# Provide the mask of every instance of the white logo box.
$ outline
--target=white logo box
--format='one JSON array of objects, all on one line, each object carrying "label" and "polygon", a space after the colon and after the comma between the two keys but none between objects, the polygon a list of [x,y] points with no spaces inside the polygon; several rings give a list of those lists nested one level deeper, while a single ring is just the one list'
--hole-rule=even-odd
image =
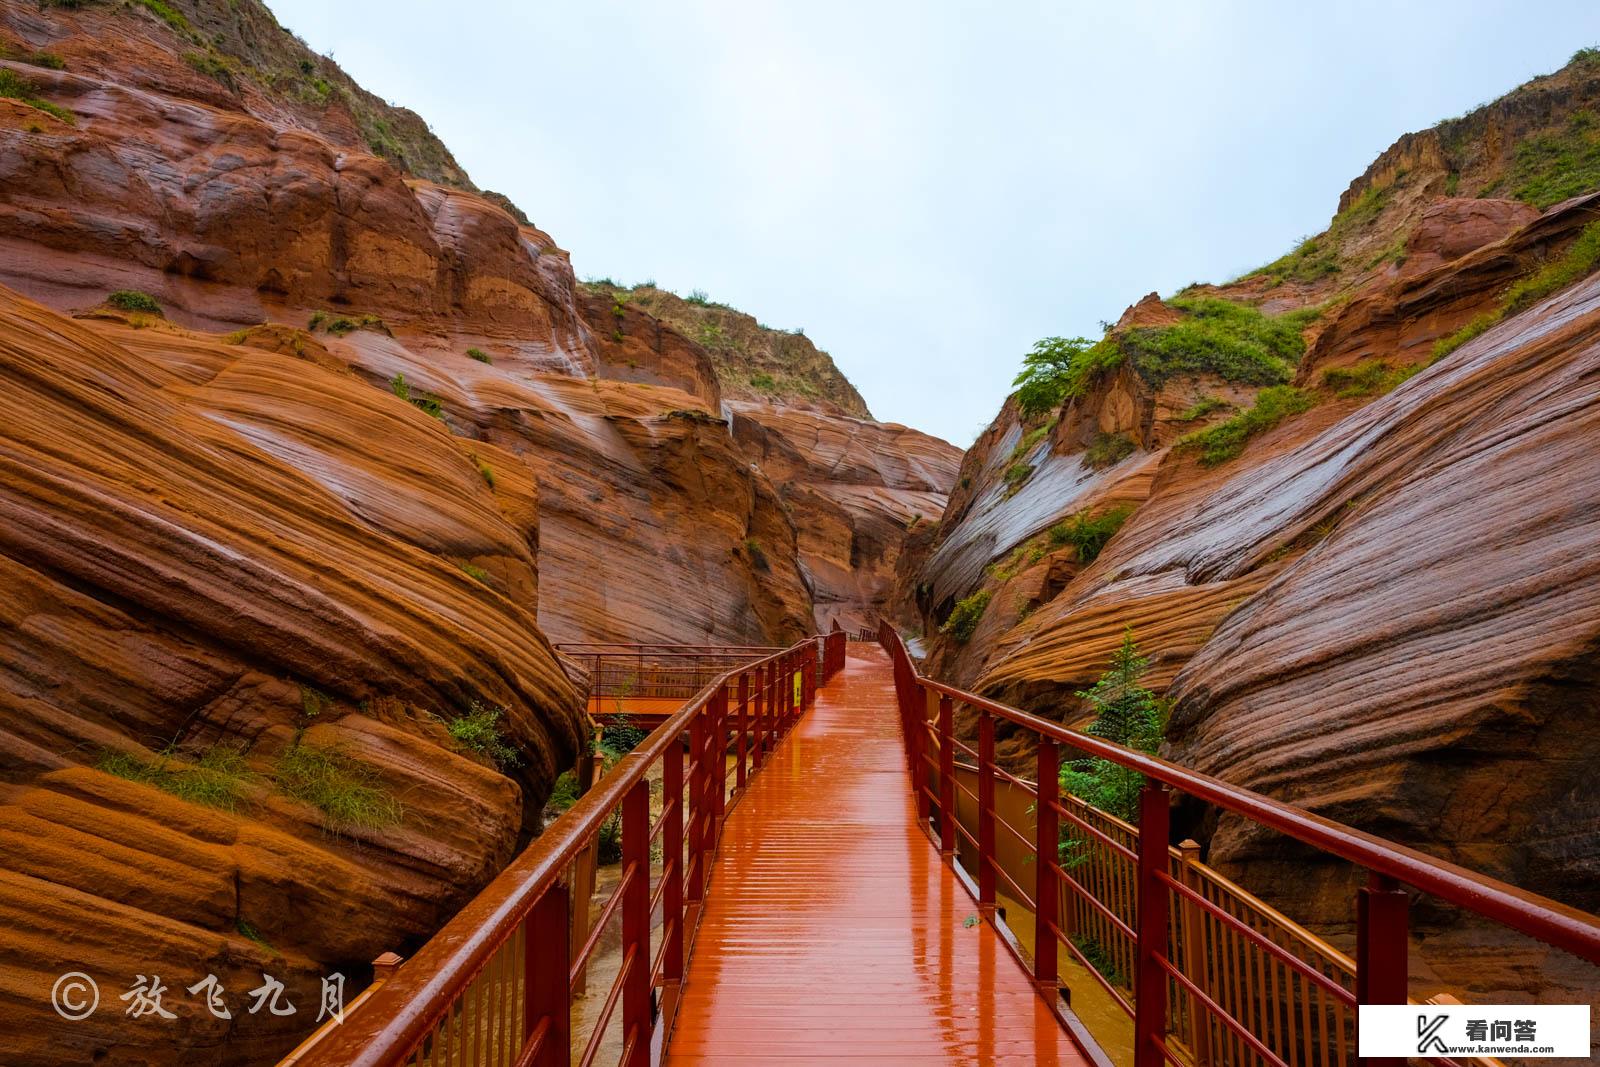
[{"label": "white logo box", "polygon": [[1590,1055],[1590,1007],[1586,1005],[1552,1005],[1411,1004],[1405,1005],[1360,1005],[1358,1009],[1358,1054],[1362,1057],[1452,1057],[1457,1056],[1586,1057]]}]

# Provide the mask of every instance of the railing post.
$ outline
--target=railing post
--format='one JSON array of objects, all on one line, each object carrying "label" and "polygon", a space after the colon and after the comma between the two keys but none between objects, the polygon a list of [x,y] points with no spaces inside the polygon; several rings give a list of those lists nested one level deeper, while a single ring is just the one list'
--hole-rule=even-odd
[{"label": "railing post", "polygon": [[[1203,993],[1210,995],[1209,970],[1205,949],[1204,912],[1191,900],[1184,898],[1182,903],[1184,972]],[[1208,1011],[1191,990],[1188,995],[1189,1042],[1195,1067],[1212,1067],[1211,1026]],[[1197,842],[1187,839],[1179,844],[1182,882],[1196,892],[1203,892],[1198,868],[1200,847]]]},{"label": "railing post", "polygon": [[992,913],[996,900],[996,832],[994,808],[995,798],[995,725],[993,716],[986,710],[980,710],[979,731],[978,833],[979,847],[979,907]]},{"label": "railing post", "polygon": [[737,761],[736,784],[741,791],[745,788],[747,781],[746,757],[748,724],[748,706],[750,697],[749,674],[742,671],[739,676],[738,684],[737,747]]},{"label": "railing post", "polygon": [[766,710],[768,705],[770,692],[770,665],[758,667],[756,671],[756,683],[754,724],[752,742],[752,767],[757,770],[764,764]]},{"label": "railing post", "polygon": [[1053,1005],[1059,989],[1057,952],[1058,944],[1054,929],[1059,925],[1057,880],[1053,869],[1059,855],[1059,814],[1056,807],[1059,796],[1059,768],[1057,746],[1053,739],[1040,736],[1037,753],[1036,856],[1035,900],[1037,904],[1034,943],[1035,982]]},{"label": "railing post", "polygon": [[705,787],[704,776],[706,771],[704,755],[705,715],[703,711],[693,717],[690,729],[690,766],[687,820],[689,840],[689,861],[686,870],[685,896],[688,903],[698,905],[702,898],[705,879],[705,856],[703,825]]},{"label": "railing post", "polygon": [[648,782],[641,778],[626,794],[622,806],[623,870],[631,873],[622,904],[622,946],[625,960],[632,955],[624,981],[621,1004],[624,1043],[633,1035],[633,1046],[626,1067],[649,1067],[653,1021],[651,982],[652,953],[650,949],[650,862]]},{"label": "railing post", "polygon": [[713,750],[711,761],[711,783],[713,790],[711,809],[714,815],[713,847],[719,841],[726,814],[727,786],[727,732],[729,697],[728,687],[725,683],[719,686],[712,705],[713,729],[711,736]]},{"label": "railing post", "polygon": [[675,991],[681,985],[684,971],[684,928],[683,886],[684,876],[683,824],[683,755],[681,733],[667,747],[663,756],[663,799],[665,822],[663,828],[663,878],[667,879],[663,894],[663,936],[667,939],[663,965],[663,981],[666,987]]},{"label": "railing post", "polygon": [[567,888],[558,882],[550,887],[530,910],[524,929],[524,1034],[530,1038],[542,1021],[549,1026],[530,1067],[568,1067],[571,1059],[571,1037],[569,991],[570,954],[568,941],[569,901]]},{"label": "railing post", "polygon": [[1137,906],[1137,954],[1134,1067],[1164,1067],[1168,979],[1157,957],[1167,955],[1169,922],[1168,889],[1159,876],[1166,872],[1168,864],[1169,808],[1167,786],[1147,781],[1140,793]]},{"label": "railing post", "polygon": [[956,814],[953,727],[953,702],[947,694],[941,694],[939,700],[939,716],[938,725],[940,748],[939,761],[940,809],[939,815],[940,851],[946,857],[953,857],[955,850],[955,822]]},{"label": "railing post", "polygon": [[794,682],[795,670],[794,657],[792,653],[786,653],[782,659],[783,671],[783,703],[784,711],[782,729],[780,733],[780,737],[787,734],[792,724],[796,714],[796,703],[794,695]]},{"label": "railing post", "polygon": [[932,692],[912,682],[908,702],[908,711],[911,722],[910,746],[911,750],[913,782],[918,820],[918,825],[926,832],[932,809],[932,803],[928,791],[929,768],[927,759],[929,714],[928,707]]},{"label": "railing post", "polygon": [[[1406,893],[1394,879],[1373,872],[1368,883],[1357,891],[1357,953],[1356,994],[1358,1004],[1403,1004],[1407,1002],[1409,972],[1408,903]],[[1367,1057],[1358,1061],[1365,1067],[1404,1067],[1405,1058]]]}]

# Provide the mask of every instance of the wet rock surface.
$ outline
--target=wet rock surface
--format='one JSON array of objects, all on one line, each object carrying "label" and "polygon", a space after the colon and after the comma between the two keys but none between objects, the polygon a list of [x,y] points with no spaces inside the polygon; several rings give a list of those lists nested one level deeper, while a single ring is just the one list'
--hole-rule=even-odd
[{"label": "wet rock surface", "polygon": [[[382,104],[280,28],[261,4],[174,0],[168,21],[150,6],[0,4],[0,60],[61,114],[0,98],[0,377],[16,410],[0,438],[0,768],[0,1044],[15,1063],[271,1063],[314,1026],[319,976],[341,970],[355,995],[377,953],[413,951],[537,832],[544,796],[588,740],[580,693],[551,649],[561,639],[788,644],[837,614],[845,622],[875,612],[911,516],[939,514],[960,452],[930,438],[825,408],[793,421],[782,405],[749,416],[726,407],[718,365],[698,341],[641,308],[620,308],[576,284],[568,254],[502,197],[478,191],[416,116]],[[159,974],[181,1019],[130,1031],[119,998],[140,974]],[[69,968],[101,981],[102,1007],[93,1020],[69,1024],[50,1009],[50,985]],[[488,711],[514,755],[494,759],[451,736],[453,719]],[[295,1016],[241,1012],[264,971],[287,983]],[[234,1021],[213,1019],[184,988],[212,972],[226,989]],[[806,342],[807,367],[843,399],[858,398],[828,358]],[[15,58],[43,51],[61,58],[60,70]]]}]

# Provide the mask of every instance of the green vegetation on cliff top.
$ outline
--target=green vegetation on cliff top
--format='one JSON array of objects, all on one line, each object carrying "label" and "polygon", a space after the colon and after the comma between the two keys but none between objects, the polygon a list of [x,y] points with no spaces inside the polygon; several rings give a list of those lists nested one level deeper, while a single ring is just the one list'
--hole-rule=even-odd
[{"label": "green vegetation on cliff top", "polygon": [[1210,374],[1238,384],[1266,386],[1288,382],[1305,350],[1303,328],[1320,314],[1314,307],[1272,317],[1247,304],[1207,297],[1177,297],[1167,304],[1183,314],[1180,320],[1170,325],[1131,328],[1094,342],[1081,338],[1043,338],[1024,358],[1023,367],[1014,381],[1019,409],[1025,421],[1036,418],[1085,393],[1106,372],[1129,364],[1145,382],[1157,387],[1174,376]]},{"label": "green vegetation on cliff top", "polygon": [[584,287],[613,300],[616,307],[633,306],[660,320],[703,347],[710,356],[724,393],[730,397],[798,402],[826,402],[855,417],[872,418],[863,399],[825,351],[818,349],[801,330],[781,330],[762,324],[752,317],[695,289],[686,298],[647,282],[628,288],[607,277],[585,280]]}]

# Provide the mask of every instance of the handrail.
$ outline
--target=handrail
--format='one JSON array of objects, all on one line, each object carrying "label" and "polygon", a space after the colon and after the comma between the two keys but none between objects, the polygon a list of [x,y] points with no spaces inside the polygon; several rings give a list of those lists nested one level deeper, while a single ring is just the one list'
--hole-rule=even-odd
[{"label": "handrail", "polygon": [[[469,1048],[500,1014],[501,1035],[515,1046],[517,1064],[567,1066],[571,1048],[568,901],[561,877],[620,808],[624,867],[643,874],[626,880],[605,914],[622,913],[625,947],[640,963],[618,976],[631,1065],[648,1062],[651,1027],[665,1025],[650,1008],[650,828],[647,773],[659,761],[666,767],[667,806],[680,808],[668,823],[662,864],[673,929],[664,933],[672,980],[681,980],[686,945],[684,913],[698,901],[727,803],[727,789],[711,764],[724,761],[731,729],[736,729],[740,784],[744,782],[746,752],[753,756],[752,774],[764,764],[763,756],[811,704],[816,687],[842,666],[843,635],[812,638],[724,671],[649,735],[519,855],[332,1033],[302,1055],[302,1067],[377,1066],[408,1062],[428,1041],[457,1040]],[[463,995],[487,973],[497,978],[494,990],[463,1002]],[[684,784],[683,741],[690,734],[690,781]],[[691,878],[680,859],[687,844],[696,872]]]},{"label": "handrail", "polygon": [[[1312,1062],[1314,1045],[1275,1052],[1256,1038],[1280,1045],[1284,1035],[1272,1004],[1285,1004],[1291,1033],[1298,1014],[1327,1041],[1328,1057],[1313,1062],[1343,1064],[1353,1045],[1345,1029],[1356,1021],[1349,1005],[1407,1002],[1408,885],[1594,963],[1600,963],[1600,920],[1576,909],[1149,754],[1129,749],[919,674],[899,634],[881,621],[876,638],[891,658],[901,716],[906,758],[919,819],[953,863],[963,839],[973,843],[980,912],[992,922],[996,912],[996,872],[1020,889],[995,859],[995,783],[1028,789],[1021,779],[994,765],[995,724],[1003,720],[1038,737],[1033,898],[1019,902],[1034,915],[1034,978],[1054,1007],[1058,988],[1057,947],[1062,944],[1135,1018],[1135,1067],[1160,1067],[1167,1061],[1212,1064],[1212,1042],[1240,1039],[1251,1054],[1276,1067]],[[1368,869],[1371,881],[1357,892],[1357,951],[1350,992],[1315,959],[1304,960],[1211,901],[1188,878],[1203,877],[1192,841],[1175,850],[1169,844],[1169,789],[1174,789]],[[1131,830],[1130,848],[1110,838],[1096,845],[1100,832],[1057,802],[1061,746],[1143,774],[1137,828],[1086,806],[1085,810]],[[1074,917],[1098,910],[1105,928],[1126,938],[1116,956],[1131,972],[1119,982],[1135,999],[1128,1003],[1073,935]],[[1239,938],[1284,970],[1266,986],[1248,991],[1250,968],[1228,948],[1226,959],[1212,955]],[[978,752],[954,738],[954,708],[959,702],[977,714]],[[1081,841],[1088,830],[1088,847],[1073,854],[1089,865],[1072,874],[1054,861],[1064,836]],[[975,756],[978,794],[957,785],[955,755],[958,750]],[[977,841],[957,814],[963,794],[977,805]],[[1080,878],[1110,890],[1113,911]],[[1273,1032],[1249,1033],[1252,1010]],[[1206,989],[1208,970],[1222,987],[1215,998]],[[1063,819],[1081,828],[1063,835]]]},{"label": "handrail", "polygon": [[1600,965],[1600,920],[1579,910],[1459,866],[1146,753],[1124,747],[918,674],[916,678],[920,685],[1102,759],[1127,767],[1215,806],[1231,811],[1377,873],[1437,896]]}]

